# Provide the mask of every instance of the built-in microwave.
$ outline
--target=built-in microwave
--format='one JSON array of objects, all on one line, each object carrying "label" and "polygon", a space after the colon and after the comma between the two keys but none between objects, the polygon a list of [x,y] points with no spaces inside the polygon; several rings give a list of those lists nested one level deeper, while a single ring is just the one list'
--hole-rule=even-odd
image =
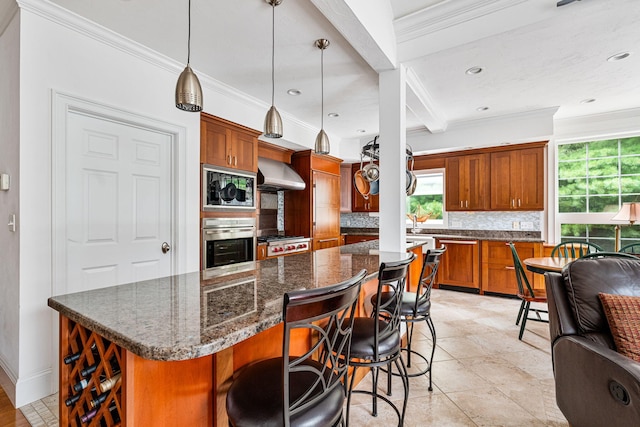
[{"label": "built-in microwave", "polygon": [[256,207],[255,201],[256,187],[256,174],[248,172],[241,172],[231,169],[221,168],[205,164],[202,166],[202,196],[203,210],[237,209],[246,210],[254,210]]}]

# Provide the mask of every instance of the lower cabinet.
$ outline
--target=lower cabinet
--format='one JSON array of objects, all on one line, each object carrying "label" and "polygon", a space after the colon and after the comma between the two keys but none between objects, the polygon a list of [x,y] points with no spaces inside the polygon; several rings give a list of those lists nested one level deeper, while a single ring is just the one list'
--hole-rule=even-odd
[{"label": "lower cabinet", "polygon": [[[516,295],[518,291],[517,283],[511,251],[507,241],[483,241],[481,250],[482,254],[482,293],[494,293]],[[542,256],[542,244],[531,242],[515,242],[515,246],[521,261],[527,258]],[[545,292],[543,276],[525,270],[529,281],[535,291],[540,291],[543,296]]]},{"label": "lower cabinet", "polygon": [[336,247],[341,245],[341,238],[339,235],[338,237],[324,238],[313,238],[313,244],[312,248],[314,251],[317,250],[329,248]]},{"label": "lower cabinet", "polygon": [[345,237],[345,244],[351,244],[369,241],[371,240],[375,240],[379,239],[379,235],[357,235],[347,234]]},{"label": "lower cabinet", "polygon": [[480,242],[476,240],[437,239],[436,247],[445,246],[446,250],[441,259],[437,277],[437,283],[439,286],[446,285],[480,290]]}]

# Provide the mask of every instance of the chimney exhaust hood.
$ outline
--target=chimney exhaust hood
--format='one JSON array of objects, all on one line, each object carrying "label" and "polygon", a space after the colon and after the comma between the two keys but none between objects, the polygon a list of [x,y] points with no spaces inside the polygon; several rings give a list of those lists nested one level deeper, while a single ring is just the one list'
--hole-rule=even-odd
[{"label": "chimney exhaust hood", "polygon": [[298,173],[286,163],[266,158],[258,157],[258,173],[257,188],[262,191],[293,190],[305,190],[306,184]]}]

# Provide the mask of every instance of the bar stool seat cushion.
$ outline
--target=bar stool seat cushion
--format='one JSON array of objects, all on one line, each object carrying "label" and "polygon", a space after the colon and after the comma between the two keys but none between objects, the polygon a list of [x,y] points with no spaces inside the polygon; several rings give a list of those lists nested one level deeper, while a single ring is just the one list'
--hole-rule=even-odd
[{"label": "bar stool seat cushion", "polygon": [[[402,304],[400,314],[404,317],[408,316],[425,315],[430,312],[431,302],[429,299],[424,299],[419,304],[415,313],[414,312],[415,305],[417,294],[412,292],[403,292]],[[380,297],[381,304],[385,307],[387,303],[393,304],[393,292],[383,292]],[[377,302],[377,296],[373,295],[371,301],[374,306]],[[390,311],[391,307],[389,307]]]},{"label": "bar stool seat cushion", "polygon": [[[375,345],[373,332],[375,320],[370,318],[356,317],[354,321],[350,354],[352,358],[371,359],[375,357]],[[381,358],[399,351],[401,344],[400,334],[399,331],[394,331],[388,334],[379,336],[378,349],[378,353]],[[388,324],[383,320],[378,320],[379,324],[379,328],[382,332]]]},{"label": "bar stool seat cushion", "polygon": [[[235,420],[235,426],[247,426],[278,427],[283,426],[283,397],[282,392],[283,370],[283,358],[273,358],[251,364],[242,369],[239,375],[233,382],[228,392],[231,399],[227,399],[227,412],[231,418]],[[312,427],[334,425],[338,423],[341,417],[344,400],[344,387],[334,387],[329,396],[317,404],[299,412],[291,415],[291,426]],[[303,372],[296,372],[291,374],[290,399],[294,401],[301,396],[318,377],[314,374]],[[318,370],[323,370],[323,364],[308,360],[307,364]]]}]

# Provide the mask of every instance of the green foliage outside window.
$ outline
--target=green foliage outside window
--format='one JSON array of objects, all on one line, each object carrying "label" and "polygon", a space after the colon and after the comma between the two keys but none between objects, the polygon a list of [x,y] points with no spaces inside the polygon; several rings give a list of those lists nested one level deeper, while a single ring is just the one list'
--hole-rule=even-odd
[{"label": "green foliage outside window", "polygon": [[417,183],[416,190],[413,195],[407,197],[406,211],[408,215],[417,215],[419,218],[429,214],[428,221],[437,221],[442,222],[443,218],[443,203],[444,181],[444,174],[441,172],[434,172],[432,173],[416,173]]},{"label": "green foliage outside window", "polygon": [[[558,146],[558,213],[607,213],[616,214],[623,202],[640,202],[640,137],[586,142]],[[614,251],[615,226],[610,224],[561,224],[561,240],[583,240],[596,243],[608,251]],[[636,242],[640,243],[640,226],[621,225],[621,246]]]}]

